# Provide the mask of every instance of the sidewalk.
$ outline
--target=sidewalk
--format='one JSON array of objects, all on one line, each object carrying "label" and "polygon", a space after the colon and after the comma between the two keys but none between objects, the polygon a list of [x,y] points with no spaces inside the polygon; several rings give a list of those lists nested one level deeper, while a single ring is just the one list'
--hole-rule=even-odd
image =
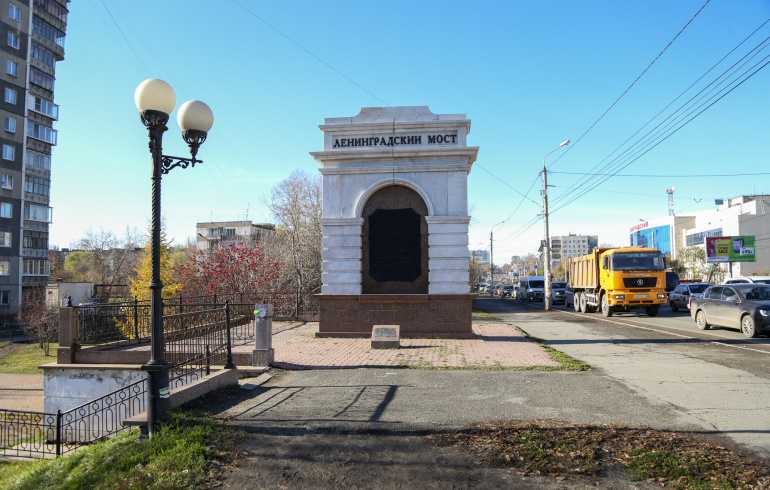
[{"label": "sidewalk", "polygon": [[[554,367],[558,365],[542,347],[527,339],[521,331],[512,326],[497,322],[486,322],[480,318],[472,326],[477,338],[465,340],[445,339],[401,339],[400,349],[371,349],[371,339],[315,338],[319,323],[274,322],[273,347],[276,354],[273,366],[285,369],[313,370],[318,369],[344,369],[368,367],[406,367],[422,369],[446,368],[451,369],[521,369],[535,366]],[[0,409],[43,411],[43,374],[40,375],[22,375],[0,374]],[[250,353],[253,349],[253,340],[242,345],[234,346],[232,351]],[[150,349],[147,344],[132,349]]]},{"label": "sidewalk", "polygon": [[0,374],[0,409],[26,411],[43,411],[43,375]]},{"label": "sidewalk", "polygon": [[[515,327],[501,323],[474,323],[473,330],[478,338],[465,340],[445,339],[401,339],[399,349],[372,349],[370,339],[324,338],[315,338],[319,323],[276,323],[274,325],[273,346],[275,353],[275,366],[286,369],[324,369],[370,367],[455,368],[484,369],[519,368],[537,366],[554,367],[558,365],[543,348],[529,340]],[[253,343],[234,347],[232,352],[252,352]]]}]

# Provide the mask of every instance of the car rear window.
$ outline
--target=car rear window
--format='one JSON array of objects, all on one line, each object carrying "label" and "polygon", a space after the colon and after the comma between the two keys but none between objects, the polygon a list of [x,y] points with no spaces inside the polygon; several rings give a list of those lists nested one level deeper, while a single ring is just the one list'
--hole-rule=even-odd
[{"label": "car rear window", "polygon": [[694,284],[689,286],[690,292],[693,293],[701,293],[709,287],[709,285],[707,284]]}]

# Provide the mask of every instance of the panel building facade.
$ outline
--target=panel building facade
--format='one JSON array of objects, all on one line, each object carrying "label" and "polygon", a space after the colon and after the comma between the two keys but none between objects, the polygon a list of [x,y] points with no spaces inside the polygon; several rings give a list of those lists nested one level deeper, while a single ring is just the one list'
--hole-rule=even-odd
[{"label": "panel building facade", "polygon": [[0,319],[13,321],[17,315],[25,293],[35,287],[47,285],[50,268],[48,258],[48,236],[52,215],[50,205],[51,161],[52,148],[57,145],[57,132],[54,127],[58,117],[58,106],[54,102],[55,63],[63,60],[69,0],[0,0],[0,50],[2,57],[0,76],[1,91],[0,114],[3,120],[3,130],[0,136],[2,151],[0,162]]}]

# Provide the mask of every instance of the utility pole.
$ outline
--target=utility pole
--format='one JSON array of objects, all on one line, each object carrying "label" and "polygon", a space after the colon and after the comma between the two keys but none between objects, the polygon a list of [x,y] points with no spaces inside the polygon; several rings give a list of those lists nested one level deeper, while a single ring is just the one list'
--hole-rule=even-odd
[{"label": "utility pole", "polygon": [[542,190],[543,200],[544,232],[545,233],[544,244],[544,305],[544,309],[549,312],[552,308],[552,293],[551,270],[550,243],[548,213],[547,178],[546,157],[550,154],[562,147],[569,144],[571,140],[566,140],[553,150],[547,153],[543,159],[543,169],[542,173],[543,183],[543,192]]},{"label": "utility pole", "polygon": [[493,226],[490,231],[490,293],[494,293],[494,272],[493,251],[493,228],[501,224],[505,223],[505,221],[501,221]]}]

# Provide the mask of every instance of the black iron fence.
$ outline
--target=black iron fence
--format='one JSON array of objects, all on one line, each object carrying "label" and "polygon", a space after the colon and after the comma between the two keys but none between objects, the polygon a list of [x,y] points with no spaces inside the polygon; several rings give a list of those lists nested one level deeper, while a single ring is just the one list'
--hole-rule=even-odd
[{"label": "black iron fence", "polygon": [[64,412],[50,413],[0,410],[0,455],[23,458],[33,458],[40,459],[60,456],[91,443],[111,436],[126,429],[121,422],[145,411],[146,395],[146,380],[142,380]]},{"label": "black iron fence", "polygon": [[[64,412],[51,413],[0,410],[0,455],[31,458],[43,458],[59,456],[127,429],[122,422],[146,411],[147,381],[141,380]],[[224,305],[185,303],[186,312],[163,315],[164,355],[171,366],[169,375],[171,388],[177,388],[208,375],[212,365],[232,365],[232,338],[239,342],[253,340],[253,304],[230,305],[227,300]],[[78,339],[106,339],[110,342],[145,337],[149,338],[149,319],[142,319],[147,305],[136,302],[81,308],[78,324]]]},{"label": "black iron fence", "polygon": [[[185,328],[184,322],[190,322],[191,314],[224,307],[225,302],[230,302],[237,316],[251,315],[254,303],[269,303],[273,305],[274,320],[318,319],[318,300],[312,297],[305,297],[298,300],[296,294],[280,292],[259,292],[257,293],[240,293],[218,294],[203,296],[178,296],[163,299],[164,332]],[[146,342],[150,341],[151,320],[150,301],[135,300],[130,302],[94,304],[77,308],[77,327],[76,342],[81,345],[96,345],[113,343],[117,346]]]}]

